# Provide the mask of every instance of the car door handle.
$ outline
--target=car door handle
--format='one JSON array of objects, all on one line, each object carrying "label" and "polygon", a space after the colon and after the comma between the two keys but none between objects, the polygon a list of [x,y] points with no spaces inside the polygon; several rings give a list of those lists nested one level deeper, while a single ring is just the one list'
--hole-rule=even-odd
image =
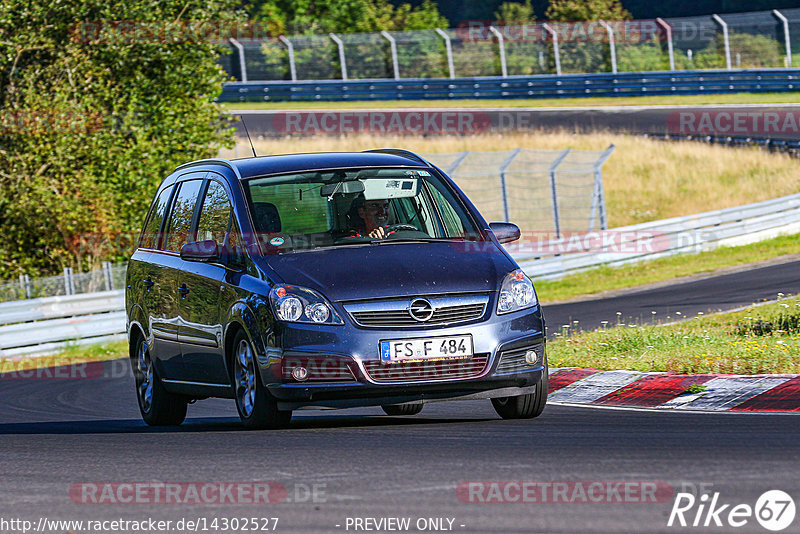
[{"label": "car door handle", "polygon": [[155,284],[155,283],[152,279],[148,278],[143,281],[144,286],[146,287],[147,291],[150,291]]},{"label": "car door handle", "polygon": [[178,289],[182,296],[182,298],[185,298],[188,294],[190,291],[186,284],[182,284]]}]

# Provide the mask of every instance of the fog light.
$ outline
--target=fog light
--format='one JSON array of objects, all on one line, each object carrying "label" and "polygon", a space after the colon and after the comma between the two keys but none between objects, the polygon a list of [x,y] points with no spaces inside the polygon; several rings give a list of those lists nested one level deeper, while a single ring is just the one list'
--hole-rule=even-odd
[{"label": "fog light", "polygon": [[538,353],[534,350],[528,350],[525,355],[525,359],[527,363],[532,364],[536,363],[538,360]]},{"label": "fog light", "polygon": [[305,367],[299,366],[293,368],[291,374],[294,379],[298,381],[305,381],[308,377],[308,371]]}]

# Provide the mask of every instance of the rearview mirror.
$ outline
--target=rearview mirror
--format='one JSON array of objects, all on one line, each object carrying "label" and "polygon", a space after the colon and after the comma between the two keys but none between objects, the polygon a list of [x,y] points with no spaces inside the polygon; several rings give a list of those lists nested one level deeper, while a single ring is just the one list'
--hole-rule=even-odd
[{"label": "rearview mirror", "polygon": [[515,241],[519,239],[521,234],[519,227],[511,223],[495,222],[489,224],[490,228],[498,240],[501,244]]},{"label": "rearview mirror", "polygon": [[364,192],[364,183],[358,180],[351,181],[345,181],[323,185],[320,189],[320,196],[330,196],[334,194],[356,194]]},{"label": "rearview mirror", "polygon": [[180,258],[187,261],[200,262],[210,262],[221,260],[220,246],[213,240],[200,241],[187,243],[182,246],[180,252]]}]

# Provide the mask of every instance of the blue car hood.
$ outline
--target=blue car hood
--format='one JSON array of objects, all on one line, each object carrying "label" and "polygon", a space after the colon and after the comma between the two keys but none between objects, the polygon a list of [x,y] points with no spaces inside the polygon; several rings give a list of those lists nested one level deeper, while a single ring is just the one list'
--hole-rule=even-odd
[{"label": "blue car hood", "polygon": [[496,291],[502,278],[517,266],[490,241],[476,243],[391,243],[331,248],[263,256],[259,258],[285,283],[314,289],[333,301],[473,291]]}]

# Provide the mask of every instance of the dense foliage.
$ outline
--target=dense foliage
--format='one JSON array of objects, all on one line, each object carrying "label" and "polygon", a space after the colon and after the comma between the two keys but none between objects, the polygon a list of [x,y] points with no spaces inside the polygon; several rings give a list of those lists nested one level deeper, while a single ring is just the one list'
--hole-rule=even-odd
[{"label": "dense foliage", "polygon": [[[120,260],[128,252],[132,234],[137,234],[158,182],[181,163],[215,154],[231,138],[213,101],[226,77],[216,62],[221,49],[205,36],[191,35],[198,21],[231,21],[236,3],[230,0],[213,0],[190,4],[175,0],[114,2],[109,0],[0,0],[0,278],[8,278],[20,273],[43,274],[71,266],[80,271],[96,267],[102,259]],[[117,25],[102,21],[142,21],[132,25]]]}]

